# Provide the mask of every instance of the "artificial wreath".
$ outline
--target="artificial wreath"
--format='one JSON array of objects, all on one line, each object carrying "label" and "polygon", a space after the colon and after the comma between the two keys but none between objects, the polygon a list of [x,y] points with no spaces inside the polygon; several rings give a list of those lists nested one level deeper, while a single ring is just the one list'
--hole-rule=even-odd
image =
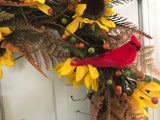
[{"label": "artificial wreath", "polygon": [[[2,65],[7,66],[14,66],[14,60],[17,60],[12,57],[12,52],[19,52],[38,70],[46,77],[48,77],[45,72],[51,69],[57,72],[60,79],[66,76],[66,83],[72,83],[75,90],[80,85],[84,85],[89,91],[87,97],[91,103],[91,120],[142,120],[149,116],[145,108],[149,107],[153,108],[157,108],[158,100],[160,96],[160,81],[155,77],[160,75],[160,71],[155,67],[153,58],[151,56],[153,52],[153,46],[142,46],[141,43],[144,37],[152,40],[152,37],[140,30],[117,12],[111,9],[116,5],[126,4],[133,0],[45,0],[0,0],[0,68],[2,69]],[[2,71],[0,73],[0,79],[3,76]]]}]

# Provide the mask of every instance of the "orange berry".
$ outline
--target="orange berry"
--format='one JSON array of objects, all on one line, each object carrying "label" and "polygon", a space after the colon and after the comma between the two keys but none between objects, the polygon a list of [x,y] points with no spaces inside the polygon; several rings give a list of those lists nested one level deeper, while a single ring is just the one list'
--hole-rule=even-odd
[{"label": "orange berry", "polygon": [[157,97],[153,97],[151,100],[153,104],[158,104],[159,100]]},{"label": "orange berry", "polygon": [[103,44],[103,48],[106,49],[110,49],[110,45],[106,42]]},{"label": "orange berry", "polygon": [[48,8],[48,12],[51,16],[52,15],[54,11],[51,7],[49,10]]},{"label": "orange berry", "polygon": [[120,96],[122,93],[122,87],[120,86],[116,86],[115,91],[118,96]]},{"label": "orange berry", "polygon": [[63,34],[62,37],[63,40],[67,40],[68,38],[69,37],[65,34]]},{"label": "orange berry", "polygon": [[121,76],[121,71],[119,70],[118,69],[115,73],[116,76]]},{"label": "orange berry", "polygon": [[85,45],[84,43],[80,43],[79,46],[80,49],[82,49],[86,46]]},{"label": "orange berry", "polygon": [[69,3],[68,8],[70,11],[74,10],[75,6],[71,4],[70,5]]},{"label": "orange berry", "polygon": [[145,78],[145,74],[141,72],[139,72],[138,74],[137,72],[137,77],[140,79],[144,79]]},{"label": "orange berry", "polygon": [[77,42],[75,45],[76,48],[79,48],[79,44]]}]

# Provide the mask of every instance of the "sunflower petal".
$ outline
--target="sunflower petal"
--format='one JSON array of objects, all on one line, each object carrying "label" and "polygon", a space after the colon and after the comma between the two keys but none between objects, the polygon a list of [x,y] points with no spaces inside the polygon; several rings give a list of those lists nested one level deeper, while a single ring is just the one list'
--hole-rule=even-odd
[{"label": "sunflower petal", "polygon": [[84,17],[83,22],[92,24],[93,22],[94,24],[94,20],[90,20],[87,18],[85,18]]},{"label": "sunflower petal", "polygon": [[40,3],[45,3],[45,0],[34,0]]},{"label": "sunflower petal", "polygon": [[[7,27],[0,27],[0,33],[4,36],[8,35],[9,34],[13,32]],[[0,36],[0,38],[1,38],[1,37]]]},{"label": "sunflower petal", "polygon": [[134,89],[134,91],[132,95],[138,100],[136,101],[139,101],[141,105],[142,103],[144,108],[145,107],[157,108],[157,105],[156,105],[151,102],[151,98],[149,97],[144,93],[138,89]]},{"label": "sunflower petal", "polygon": [[57,71],[64,65],[64,62],[61,62],[61,63],[57,65],[57,66],[52,69],[52,70]]},{"label": "sunflower petal", "polygon": [[89,90],[92,83],[92,80],[89,72],[88,72],[84,80],[84,85],[86,86],[87,90]]},{"label": "sunflower petal", "polygon": [[109,31],[108,27],[105,26],[101,24],[97,21],[96,22],[99,26],[100,28],[105,30],[108,31]]},{"label": "sunflower petal", "polygon": [[48,6],[48,5],[40,3],[40,4],[37,5],[38,9],[45,13],[45,14],[50,15],[52,14],[49,14],[48,10],[51,8]]},{"label": "sunflower petal", "polygon": [[105,0],[106,5],[107,4],[111,2],[111,0]]},{"label": "sunflower petal", "polygon": [[83,66],[77,66],[76,71],[76,81],[78,82],[82,80],[84,78],[88,71],[88,67],[85,65]]},{"label": "sunflower petal", "polygon": [[109,8],[105,8],[104,14],[102,15],[107,16],[109,16],[114,14],[118,14],[119,16],[119,13],[117,13],[113,10]]},{"label": "sunflower petal", "polygon": [[76,89],[79,87],[80,83],[81,82],[77,82],[76,79],[73,83],[73,88]]},{"label": "sunflower petal", "polygon": [[64,74],[63,76],[60,74],[58,74],[58,78],[60,79],[64,77]]},{"label": "sunflower petal", "polygon": [[107,20],[103,17],[101,17],[100,20],[105,26],[114,28],[115,27],[116,27],[115,23],[112,21]]},{"label": "sunflower petal", "polygon": [[3,38],[4,39],[0,31],[0,42]]},{"label": "sunflower petal", "polygon": [[92,85],[92,90],[97,91],[99,86],[99,83],[97,79],[95,80],[93,80]]},{"label": "sunflower petal", "polygon": [[148,112],[144,109],[143,108],[144,115],[149,118],[149,116]]},{"label": "sunflower petal", "polygon": [[10,67],[14,66],[14,61],[13,63],[14,58],[11,56],[12,51],[11,51],[8,49],[6,49],[6,53],[2,56],[0,58],[1,64],[5,66]]},{"label": "sunflower petal", "polygon": [[86,9],[87,5],[85,4],[78,4],[76,7],[76,11],[75,9],[76,14],[75,17],[82,16],[85,9]]},{"label": "sunflower petal", "polygon": [[75,77],[76,73],[74,72],[69,75],[67,75],[65,82],[65,83],[69,83],[69,82],[73,83],[74,80],[75,82]]},{"label": "sunflower petal", "polygon": [[3,77],[2,66],[1,64],[0,67],[0,79]]},{"label": "sunflower petal", "polygon": [[96,67],[92,66],[93,65],[88,65],[90,74],[92,79],[97,79],[99,77],[99,73]]},{"label": "sunflower petal", "polygon": [[70,32],[65,31],[65,33],[68,37],[70,35],[69,32],[74,33],[75,32],[76,32],[79,26],[79,23],[82,19],[82,17],[76,17],[68,26],[67,24],[66,30],[68,30]]},{"label": "sunflower petal", "polygon": [[63,76],[68,75],[72,73],[76,67],[77,66],[74,66],[70,65],[72,60],[70,57],[69,59],[66,60],[68,61],[66,61],[61,69],[60,74]]},{"label": "sunflower petal", "polygon": [[143,87],[141,88],[143,89],[147,89],[153,91],[160,91],[160,85],[154,82],[150,82],[152,83],[145,83]]},{"label": "sunflower petal", "polygon": [[160,98],[160,91],[151,91],[151,94],[159,98]]}]

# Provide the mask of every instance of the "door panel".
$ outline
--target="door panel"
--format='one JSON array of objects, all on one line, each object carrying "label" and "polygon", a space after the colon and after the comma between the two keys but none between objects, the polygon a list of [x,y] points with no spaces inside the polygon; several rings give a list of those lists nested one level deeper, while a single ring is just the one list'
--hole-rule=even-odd
[{"label": "door panel", "polygon": [[[146,31],[151,34],[151,36],[154,38],[151,40],[147,40],[146,38],[146,44],[153,45],[155,48],[153,55],[156,66],[160,69],[160,65],[159,63],[160,59],[160,55],[159,53],[160,49],[159,45],[160,47],[160,41],[159,43],[160,37],[160,33],[159,35],[160,27],[160,21],[159,23],[160,19],[159,15],[160,7],[159,9],[160,2],[159,0],[149,1],[151,0],[146,0],[142,2],[143,4],[143,19],[144,17],[143,21],[144,31]],[[160,107],[160,102],[157,109],[151,109],[150,107],[149,112],[150,116],[149,120],[159,120],[160,118],[160,113],[159,115]]]},{"label": "door panel", "polygon": [[[72,84],[65,84],[65,79],[57,79],[57,75],[54,71],[50,71],[48,74],[52,80],[47,79],[32,66],[25,58],[21,58],[15,62],[15,67],[9,68],[4,67],[3,70],[4,75],[2,81],[1,79],[1,84],[3,96],[3,100],[5,113],[5,120],[89,120],[89,111],[90,113],[89,107],[90,105],[89,100],[73,101],[71,98],[72,95],[74,99],[81,99],[86,97],[87,92],[84,86],[81,85],[78,89],[74,90]],[[128,20],[138,25],[138,14],[137,1],[135,0],[134,1],[124,5],[117,6],[113,9],[123,16],[128,18]],[[79,110],[82,113],[75,112]]]}]

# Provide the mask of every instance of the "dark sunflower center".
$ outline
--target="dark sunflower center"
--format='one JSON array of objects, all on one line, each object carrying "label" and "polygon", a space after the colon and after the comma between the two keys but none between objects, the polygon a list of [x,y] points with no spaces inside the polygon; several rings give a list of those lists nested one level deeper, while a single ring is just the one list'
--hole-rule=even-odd
[{"label": "dark sunflower center", "polygon": [[[6,51],[6,50],[7,49],[3,48],[0,47],[0,57],[4,55]],[[3,41],[0,41],[0,45],[1,47],[1,45]]]},{"label": "dark sunflower center", "polygon": [[84,2],[87,6],[84,12],[83,17],[86,18],[90,19],[91,20],[96,20],[102,16],[104,12],[105,7],[105,3],[104,0],[83,0],[83,4]]}]

